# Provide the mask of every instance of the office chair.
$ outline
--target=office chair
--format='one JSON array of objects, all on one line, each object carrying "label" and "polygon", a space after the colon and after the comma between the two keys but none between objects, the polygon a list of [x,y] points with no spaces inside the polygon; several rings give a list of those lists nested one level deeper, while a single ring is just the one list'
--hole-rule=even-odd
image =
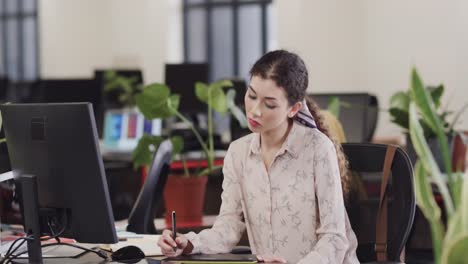
[{"label": "office chair", "polygon": [[386,192],[388,211],[387,218],[387,226],[386,245],[379,245],[376,241],[376,227],[381,191],[382,173],[387,152],[387,145],[364,143],[343,143],[342,147],[349,162],[351,187],[346,206],[351,225],[358,239],[357,255],[360,262],[383,263],[377,261],[376,249],[386,249],[386,263],[401,263],[400,258],[412,227],[415,213],[415,197],[413,183],[413,169],[408,156],[401,148],[396,147],[390,167]]},{"label": "office chair", "polygon": [[154,214],[156,207],[161,201],[162,195],[167,179],[170,168],[170,164],[172,156],[172,144],[170,140],[164,140],[159,146],[155,154],[144,184],[141,190],[129,217],[128,222],[127,231],[134,232],[140,234],[156,234],[156,229],[154,225]]}]

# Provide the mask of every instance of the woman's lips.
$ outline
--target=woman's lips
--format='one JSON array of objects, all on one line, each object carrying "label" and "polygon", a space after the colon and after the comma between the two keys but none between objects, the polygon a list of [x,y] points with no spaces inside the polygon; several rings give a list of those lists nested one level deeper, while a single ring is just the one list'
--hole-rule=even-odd
[{"label": "woman's lips", "polygon": [[259,125],[261,124],[256,121],[250,118],[248,118],[248,120],[249,124],[253,127],[256,127],[261,126]]}]

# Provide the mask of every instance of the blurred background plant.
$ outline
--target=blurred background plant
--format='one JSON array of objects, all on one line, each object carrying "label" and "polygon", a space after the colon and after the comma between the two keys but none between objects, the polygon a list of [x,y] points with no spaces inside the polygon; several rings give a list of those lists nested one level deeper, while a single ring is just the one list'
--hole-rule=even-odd
[{"label": "blurred background plant", "polygon": [[[411,85],[408,93],[398,95],[400,101],[408,105],[408,124],[410,136],[419,159],[415,165],[415,188],[417,203],[426,218],[430,222],[435,264],[451,264],[466,263],[468,256],[468,173],[463,174],[460,170],[453,173],[451,163],[451,153],[449,147],[449,138],[447,134],[453,127],[447,126],[445,120],[446,114],[441,114],[436,110],[440,104],[440,97],[443,91],[442,85],[432,89],[425,88],[416,70],[413,68],[411,76]],[[435,135],[438,140],[443,161],[443,169],[438,165],[428,144],[426,137],[427,133]],[[434,198],[433,187],[434,185],[443,198],[443,208],[446,213],[446,224],[443,223],[441,209]],[[445,171],[443,175],[441,168]]]},{"label": "blurred background plant", "polygon": [[117,72],[113,70],[107,70],[104,74],[104,80],[105,82],[103,90],[105,94],[109,97],[116,98],[121,105],[127,107],[134,107],[136,104],[136,95],[142,92],[144,85],[140,84],[137,76],[128,77],[117,74]]},{"label": "blurred background plant", "polygon": [[[214,166],[214,133],[213,110],[223,115],[230,112],[238,121],[242,127],[246,127],[246,118],[241,109],[234,104],[235,90],[229,89],[226,93],[223,89],[234,86],[231,81],[221,80],[210,84],[206,84],[198,81],[195,86],[196,98],[207,105],[207,129],[208,135],[206,141],[202,138],[199,131],[190,120],[178,111],[180,99],[179,94],[172,94],[170,88],[164,84],[156,83],[147,86],[139,93],[135,97],[138,108],[148,121],[156,118],[163,119],[174,117],[184,122],[195,135],[206,158],[207,164],[207,168],[196,175],[207,175],[221,166]],[[148,165],[154,152],[162,140],[161,136],[153,136],[145,134],[140,140],[133,153],[134,166],[137,167],[144,165]],[[181,137],[173,138],[172,136],[173,144],[177,145],[177,149],[182,150],[183,146],[183,141]],[[188,175],[188,171],[184,165],[186,177]]]},{"label": "blurred background plant", "polygon": [[[434,104],[434,108],[436,115],[440,118],[445,134],[454,134],[455,130],[454,127],[462,114],[468,106],[468,102],[464,104],[462,108],[456,112],[447,109],[447,106],[441,109],[441,98],[445,90],[444,85],[441,84],[437,86],[427,86],[424,88],[430,96]],[[410,89],[407,91],[401,91],[397,92],[391,96],[389,112],[391,117],[391,121],[405,130],[405,132],[409,132],[409,108],[411,100]],[[427,138],[434,137],[435,133],[424,119],[420,119],[424,135]],[[454,116],[450,121],[449,118],[454,115]]]}]

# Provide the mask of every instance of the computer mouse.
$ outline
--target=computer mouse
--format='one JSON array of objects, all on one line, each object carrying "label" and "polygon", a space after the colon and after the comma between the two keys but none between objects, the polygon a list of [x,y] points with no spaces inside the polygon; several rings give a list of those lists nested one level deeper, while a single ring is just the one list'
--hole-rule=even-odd
[{"label": "computer mouse", "polygon": [[128,261],[137,261],[142,259],[146,257],[144,253],[139,247],[131,245],[129,245],[121,248],[112,253],[111,256],[112,260],[122,262],[126,261],[125,263],[133,263]]}]

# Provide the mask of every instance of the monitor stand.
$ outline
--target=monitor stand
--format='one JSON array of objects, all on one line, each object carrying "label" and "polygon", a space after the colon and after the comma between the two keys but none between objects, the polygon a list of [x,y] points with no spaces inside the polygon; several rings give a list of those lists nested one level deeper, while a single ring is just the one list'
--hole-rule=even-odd
[{"label": "monitor stand", "polygon": [[[37,188],[37,183],[36,176],[32,175],[21,175],[20,178],[22,201],[24,220],[24,230],[27,236],[32,236],[33,239],[27,240],[28,256],[28,262],[24,263],[42,264],[43,262],[41,247],[40,236],[39,210]],[[14,261],[18,264],[17,260]]]}]

